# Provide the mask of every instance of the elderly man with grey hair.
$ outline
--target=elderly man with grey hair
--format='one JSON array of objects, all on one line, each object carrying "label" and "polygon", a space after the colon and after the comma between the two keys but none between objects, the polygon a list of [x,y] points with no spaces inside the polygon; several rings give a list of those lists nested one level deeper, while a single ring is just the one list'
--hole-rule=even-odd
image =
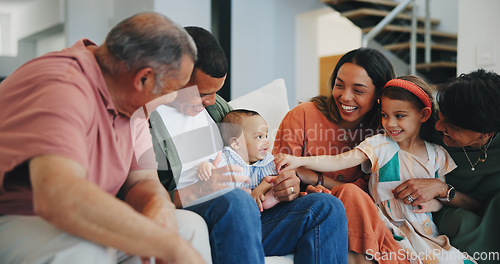
[{"label": "elderly man with grey hair", "polygon": [[[0,158],[0,263],[116,263],[116,251],[142,257],[146,260],[150,257],[169,263],[197,263],[210,262],[210,249],[205,221],[189,211],[176,210],[163,186],[159,182],[156,169],[141,166],[139,154],[134,151],[142,141],[152,143],[148,129],[131,129],[131,118],[137,109],[144,109],[147,103],[182,88],[189,80],[196,57],[196,48],[186,31],[162,15],[154,13],[142,13],[122,21],[110,31],[104,43],[99,47],[87,39],[80,40],[70,48],[48,54],[24,64],[0,84]],[[114,197],[122,185],[125,199],[121,201]]]}]

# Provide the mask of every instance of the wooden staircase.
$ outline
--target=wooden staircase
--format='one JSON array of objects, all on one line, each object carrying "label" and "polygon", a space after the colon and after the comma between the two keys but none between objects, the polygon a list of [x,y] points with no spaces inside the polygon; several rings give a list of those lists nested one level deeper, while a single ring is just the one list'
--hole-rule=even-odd
[{"label": "wooden staircase", "polygon": [[[439,25],[440,20],[431,18],[431,63],[425,63],[425,46],[424,39],[425,31],[424,24],[425,18],[419,17],[417,31],[417,63],[416,65],[417,75],[424,78],[428,83],[435,85],[445,82],[456,76],[457,40],[457,35],[455,34],[437,31],[432,29]],[[324,3],[341,13],[341,15],[349,19],[362,30],[363,34],[367,33],[388,14],[394,8],[400,3],[390,0],[320,0]],[[377,35],[374,39],[380,46],[396,55],[400,59],[409,65],[410,61],[411,14],[411,8],[407,8],[404,12],[400,14]]]}]

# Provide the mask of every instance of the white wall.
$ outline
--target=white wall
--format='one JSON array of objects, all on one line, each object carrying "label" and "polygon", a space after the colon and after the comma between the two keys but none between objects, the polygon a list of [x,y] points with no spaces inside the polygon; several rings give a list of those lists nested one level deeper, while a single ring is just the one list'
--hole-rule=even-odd
[{"label": "white wall", "polygon": [[42,38],[38,39],[37,43],[36,41],[35,56],[37,57],[41,56],[49,52],[60,50],[65,47],[67,46],[66,41],[66,37],[64,33],[62,32],[55,32],[57,33],[49,34],[47,35]]},{"label": "white wall", "polygon": [[458,0],[458,12],[459,16],[458,27],[458,46],[457,69],[457,75],[470,72],[479,68],[483,68],[487,70],[492,70],[500,74],[500,62],[499,58],[500,52],[500,35],[498,32],[498,27],[500,24],[500,17],[498,13],[500,9],[500,1],[496,0],[477,0],[473,1],[463,0]]},{"label": "white wall", "polygon": [[211,22],[211,0],[143,0],[111,0],[114,2],[112,10],[113,14],[112,26],[113,26],[122,20],[140,12],[150,12],[152,11],[160,13],[166,16],[181,26],[196,25],[210,30]]},{"label": "white wall", "polygon": [[13,27],[17,35],[17,39],[22,39],[60,24],[64,24],[64,5],[63,0],[40,0],[31,2],[20,10],[13,19],[14,24]]},{"label": "white wall", "polygon": [[17,33],[13,29],[13,22],[15,15],[14,14],[19,7],[16,2],[4,2],[6,3],[1,3],[0,8],[0,22],[2,27],[1,31],[2,43],[2,48],[0,52],[0,55],[5,56],[15,56],[17,52]]},{"label": "white wall", "polygon": [[[457,33],[458,31],[457,20],[458,22],[458,7],[457,0],[430,0],[430,7],[431,17],[439,18],[441,22],[435,29],[443,32],[452,33]],[[424,4],[425,0],[417,0],[417,4],[421,7],[418,12],[423,17],[425,17],[425,11]]]},{"label": "white wall", "polygon": [[295,97],[290,104],[294,105],[300,102],[308,101],[311,98],[319,94],[319,75],[320,69],[319,67],[320,57],[343,54],[351,50],[361,46],[361,29],[356,26],[349,20],[343,17],[336,11],[328,7],[323,8],[301,14],[297,16],[296,39],[297,46],[295,52],[296,59],[295,64],[296,79]]},{"label": "white wall", "polygon": [[177,23],[182,26],[188,26],[195,25],[206,29],[210,31],[211,27],[211,0],[181,0],[183,1],[175,0],[155,0],[154,10],[161,13],[165,15]]},{"label": "white wall", "polygon": [[297,32],[295,56],[296,56],[295,65],[296,79],[295,96],[294,101],[289,104],[294,105],[301,102],[309,101],[310,98],[319,94],[319,89],[320,85],[319,80],[319,62],[321,57],[343,54],[353,49],[361,47],[361,29],[356,26],[349,20],[341,16],[340,13],[328,7],[323,8],[301,14],[297,18],[297,23],[296,32]]},{"label": "white wall", "polygon": [[319,46],[317,42],[319,33],[318,24],[318,17],[324,14],[329,14],[334,11],[330,8],[323,8],[318,10],[306,12],[298,15],[296,19],[297,23],[295,28],[296,36],[295,41],[296,45],[294,66],[296,75],[295,78],[295,86],[293,94],[289,86],[288,89],[289,104],[292,108],[300,102],[306,101],[310,98],[319,93],[319,61],[318,57],[319,51]]},{"label": "white wall", "polygon": [[3,77],[7,76],[13,72],[17,67],[17,57],[7,56],[0,56],[0,76]]},{"label": "white wall", "polygon": [[[288,89],[290,106],[294,106],[299,97],[309,97],[315,93],[317,85],[314,78],[305,77],[302,82],[297,81],[296,76],[301,76],[306,71],[316,67],[312,63],[303,64],[295,51],[298,47],[297,24],[301,14],[326,7],[318,0],[239,0],[233,1],[232,10],[232,93],[234,98],[252,91],[277,78],[284,78]],[[121,19],[142,11],[157,11],[166,15],[182,25],[197,25],[210,29],[210,0],[145,0],[141,1],[131,0],[91,0],[87,1],[71,0],[38,0],[22,11],[12,15],[11,21],[16,37],[24,38],[69,20],[68,46],[81,37],[89,37],[98,43],[102,41],[109,28]],[[476,60],[476,46],[493,46],[493,64],[482,67],[500,72],[498,59],[500,36],[493,30],[499,23],[500,17],[495,11],[500,10],[500,1],[492,0],[459,0],[457,9],[459,42],[458,47],[458,73],[467,72],[480,67]],[[457,0],[432,0],[431,4],[443,4],[441,8],[434,8],[433,14],[437,15],[438,11],[453,16],[455,8],[449,3]],[[0,75],[7,75],[11,73],[13,60],[1,58],[0,63]],[[60,37],[39,41],[44,45],[60,45]],[[68,10],[72,15],[65,18],[66,3],[72,3]],[[320,45],[315,53],[324,54],[324,45]],[[332,42],[336,45],[347,41],[345,40]],[[488,54],[483,52],[481,57],[488,58]],[[45,49],[38,47],[39,52]],[[443,25],[448,23],[443,19]],[[315,29],[309,29],[313,34]],[[330,35],[335,38],[336,33]],[[97,20],[92,21],[95,15]]]},{"label": "white wall", "polygon": [[[296,68],[297,32],[295,31],[297,23],[297,17],[302,13],[325,8],[326,5],[317,0],[277,0],[277,5],[275,11],[275,22],[277,38],[276,49],[277,58],[275,58],[277,65],[276,74],[275,78],[283,78],[285,79],[288,92],[289,103],[291,107],[295,106],[298,102],[296,92],[301,89],[311,89],[310,85],[303,87],[296,84],[296,76],[301,75],[301,70]],[[304,65],[304,67],[310,67],[310,65]]]},{"label": "white wall", "polygon": [[[81,38],[88,38],[98,44],[102,44],[109,30],[117,23],[126,18],[139,12],[152,11],[163,13],[181,25],[198,25],[210,29],[210,0],[186,0],[182,1],[168,0],[84,0],[37,0],[15,9],[4,8],[0,13],[15,10],[10,17],[0,16],[2,25],[11,26],[1,32],[7,33],[12,32],[8,37],[10,42],[1,44],[7,47],[11,43],[14,47],[6,54],[14,57],[2,57],[0,64],[0,76],[6,76],[19,66],[28,60],[51,51],[59,50],[72,45]],[[5,18],[9,20],[7,24]]]},{"label": "white wall", "polygon": [[112,17],[112,0],[87,0],[83,1],[79,0],[66,0],[65,11],[65,28],[66,42],[67,46],[71,46],[77,41],[82,38],[87,38],[98,44],[103,43],[107,33],[111,27]]},{"label": "white wall", "polygon": [[351,50],[361,47],[361,41],[362,33],[360,28],[355,25],[348,19],[342,16],[337,12],[332,9],[331,8],[329,13],[321,15],[317,18],[318,22],[317,29],[318,27],[318,38],[317,42],[318,48],[318,57],[337,55],[346,53]]},{"label": "white wall", "polygon": [[133,15],[141,12],[154,11],[155,0],[113,0],[113,6],[111,11],[112,13],[112,20],[111,27],[112,27],[121,21]]},{"label": "white wall", "polygon": [[[457,0],[429,0],[430,6],[431,18],[437,18],[441,20],[440,24],[434,28],[442,32],[453,33],[458,33],[457,22],[458,18],[457,7]],[[416,0],[417,8],[417,15],[420,17],[425,17],[425,4],[426,0]],[[401,2],[404,0],[396,0],[396,2]]]},{"label": "white wall", "polygon": [[10,25],[11,15],[7,14],[4,14],[0,13],[0,27],[1,25],[0,32],[1,39],[0,46],[1,44],[0,53],[2,55],[14,55],[14,49],[13,48],[16,43],[12,41],[10,41],[11,39],[11,29]]},{"label": "white wall", "polygon": [[232,96],[234,98],[254,90],[278,78],[283,78],[287,87],[289,101],[291,106],[295,106],[295,74],[295,37],[296,16],[301,13],[325,7],[325,5],[316,0],[239,0],[232,2],[232,74],[231,78]]},{"label": "white wall", "polygon": [[4,66],[0,67],[0,75],[4,76],[9,75],[16,68],[30,59],[44,54],[51,51],[60,50],[66,47],[70,46],[80,38],[88,38],[97,43],[102,43],[110,27],[110,18],[113,13],[111,10],[113,0],[88,0],[84,1],[76,0],[39,0],[32,1],[11,10],[10,29],[14,33],[10,35],[10,39],[15,46],[10,55],[14,57],[9,62],[15,61],[14,65]]},{"label": "white wall", "polygon": [[[41,0],[34,1],[10,11],[10,20],[8,24],[10,26],[9,43],[9,52],[6,54],[12,58],[4,57],[0,64],[10,64],[0,66],[0,76],[8,76],[15,69],[23,63],[37,55],[36,39],[31,37],[36,35],[37,38],[44,37],[39,35],[40,32],[48,31],[64,24],[64,0]],[[17,53],[22,53],[19,57]],[[45,50],[44,48],[39,50]]]},{"label": "white wall", "polygon": [[[282,64],[282,62],[277,62],[275,57],[276,37],[277,39],[274,22],[275,1],[263,0],[241,0],[232,2],[232,16],[231,21],[232,25],[231,34],[231,95],[233,99],[256,89],[277,78],[275,71],[276,69],[276,62]],[[288,80],[284,80],[286,81],[288,86]]]}]

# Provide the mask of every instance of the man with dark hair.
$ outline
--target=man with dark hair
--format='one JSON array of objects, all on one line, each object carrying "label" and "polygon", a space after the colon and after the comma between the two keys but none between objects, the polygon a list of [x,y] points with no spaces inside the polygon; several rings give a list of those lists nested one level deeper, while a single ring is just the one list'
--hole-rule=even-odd
[{"label": "man with dark hair", "polygon": [[[194,40],[198,50],[198,59],[195,64],[191,78],[186,87],[188,87],[196,85],[202,100],[203,107],[214,105],[217,97],[216,92],[221,89],[224,84],[228,71],[228,63],[224,52],[218,42],[211,33],[204,29],[199,27],[185,27],[186,30]],[[211,112],[215,115],[215,110]],[[230,107],[226,105],[223,107]],[[222,119],[223,116],[219,118]]]},{"label": "man with dark hair", "polygon": [[[148,128],[133,135],[130,118],[147,103],[182,88],[189,80],[196,57],[196,48],[188,34],[184,30],[162,15],[154,13],[143,13],[124,20],[112,29],[102,46],[98,46],[84,38],[70,48],[48,54],[24,64],[0,85],[0,104],[3,109],[0,116],[0,263],[116,263],[116,250],[143,257],[153,257],[169,263],[203,263],[201,256],[179,233],[178,226],[200,251],[209,247],[204,220],[189,211],[176,210],[163,186],[159,183],[156,168],[140,167],[141,154],[134,151],[140,142],[151,142]],[[125,203],[114,197],[123,184]]]},{"label": "man with dark hair", "polygon": [[189,26],[184,28],[190,35],[195,40],[196,47],[204,51],[198,54],[198,59],[195,64],[195,68],[214,78],[221,78],[225,77],[228,71],[228,63],[221,46],[216,42],[214,37],[211,33],[204,29],[199,27]]},{"label": "man with dark hair", "polygon": [[[295,254],[295,263],[347,263],[347,228],[345,212],[342,203],[333,196],[319,193],[296,199],[299,195],[299,180],[293,172],[277,175],[272,182],[276,199],[286,201],[260,213],[258,206],[251,196],[243,190],[227,188],[226,182],[238,177],[222,173],[236,168],[224,167],[214,170],[209,181],[199,181],[196,172],[197,166],[203,161],[215,158],[217,152],[222,150],[223,144],[216,124],[232,109],[216,92],[221,89],[226,77],[228,67],[225,56],[216,39],[206,30],[196,27],[186,28],[196,44],[198,51],[198,59],[189,82],[172,104],[159,106],[151,115],[152,132],[155,151],[159,167],[159,178],[171,195],[177,207],[192,211],[203,217],[207,223],[209,231],[213,263],[264,263],[264,256]],[[199,92],[198,101],[192,97],[194,92]],[[214,159],[214,166],[217,167],[218,161]]]}]

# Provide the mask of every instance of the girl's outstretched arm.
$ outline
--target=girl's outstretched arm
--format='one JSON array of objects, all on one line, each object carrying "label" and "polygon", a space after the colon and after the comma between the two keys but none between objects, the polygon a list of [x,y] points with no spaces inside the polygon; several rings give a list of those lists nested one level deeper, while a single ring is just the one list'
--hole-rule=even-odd
[{"label": "girl's outstretched arm", "polygon": [[327,155],[320,156],[300,157],[290,155],[281,153],[275,155],[275,161],[277,168],[278,174],[282,171],[292,170],[301,167],[317,171],[324,172],[336,171],[349,168],[360,164],[369,158],[359,149],[356,148],[349,151],[336,155],[329,156]]}]

